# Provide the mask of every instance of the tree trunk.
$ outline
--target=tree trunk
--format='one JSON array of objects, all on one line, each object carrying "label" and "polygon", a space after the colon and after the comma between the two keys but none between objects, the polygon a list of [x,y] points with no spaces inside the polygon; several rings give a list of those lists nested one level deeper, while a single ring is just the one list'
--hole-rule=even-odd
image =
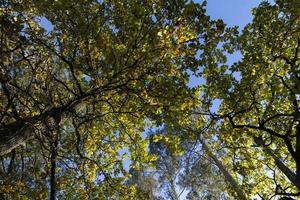
[{"label": "tree trunk", "polygon": [[[298,123],[296,127],[296,147],[295,154],[296,156],[295,155],[296,163],[296,180],[299,185],[297,187],[300,191],[300,121],[298,121]],[[296,114],[300,115],[299,112]]]},{"label": "tree trunk", "polygon": [[285,165],[273,152],[269,147],[263,147],[265,152],[271,156],[274,160],[275,161],[275,165],[280,169],[282,173],[284,173],[287,178],[299,189],[300,189],[300,182],[297,178],[296,174]]},{"label": "tree trunk", "polygon": [[200,139],[200,141],[207,155],[213,160],[215,164],[221,172],[223,175],[225,179],[230,185],[231,187],[235,192],[238,198],[238,199],[243,200],[247,200],[246,196],[240,187],[237,182],[230,173],[227,169],[222,163],[211,151],[204,141],[205,140]]},{"label": "tree trunk", "polygon": [[173,200],[178,200],[178,196],[176,191],[176,187],[173,179],[170,180],[170,185],[169,192],[172,199]]},{"label": "tree trunk", "polygon": [[0,126],[0,156],[2,156],[8,153],[15,148],[23,143],[30,134],[31,134],[32,130],[31,125],[23,121],[18,121],[2,126]]},{"label": "tree trunk", "polygon": [[50,186],[50,200],[55,200],[56,194],[56,162],[57,148],[58,142],[56,137],[52,143],[51,141],[51,162],[50,160],[51,164]]},{"label": "tree trunk", "polygon": [[52,117],[57,118],[61,118],[64,109],[68,107],[72,102],[71,100],[71,102],[67,104],[64,106],[53,108],[45,112],[40,115],[29,117],[31,118],[21,119],[16,121],[5,125],[0,126],[0,156],[2,156],[8,153],[13,149],[24,143],[27,138],[32,134],[33,130],[33,124],[35,124],[41,122],[45,119],[51,118]]}]

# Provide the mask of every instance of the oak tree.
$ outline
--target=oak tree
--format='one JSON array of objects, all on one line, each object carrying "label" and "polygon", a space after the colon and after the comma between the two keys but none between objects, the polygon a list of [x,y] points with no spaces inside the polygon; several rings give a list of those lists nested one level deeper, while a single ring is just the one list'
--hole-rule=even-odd
[{"label": "oak tree", "polygon": [[137,170],[142,166],[148,166],[155,160],[155,156],[149,155],[147,148],[148,142],[142,135],[147,123],[162,123],[175,114],[180,119],[184,119],[185,111],[194,107],[198,91],[187,86],[190,71],[195,71],[200,63],[196,58],[197,51],[208,52],[213,48],[219,34],[223,31],[219,21],[213,21],[205,15],[204,5],[182,0],[176,1],[111,0],[103,1],[85,0],[75,1],[71,0],[55,1],[0,0],[0,43],[0,153],[2,161],[0,191],[1,198],[18,199],[22,196],[29,199],[62,198],[69,199],[113,198],[134,199],[137,192],[136,187],[126,183],[130,175],[126,167],[130,162],[130,168]]}]

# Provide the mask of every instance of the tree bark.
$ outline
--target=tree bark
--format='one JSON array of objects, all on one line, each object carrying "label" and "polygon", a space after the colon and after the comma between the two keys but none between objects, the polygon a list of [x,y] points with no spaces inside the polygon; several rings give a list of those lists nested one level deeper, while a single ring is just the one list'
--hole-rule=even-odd
[{"label": "tree bark", "polygon": [[275,161],[275,165],[280,169],[282,173],[284,173],[286,177],[290,180],[293,185],[295,185],[300,191],[300,182],[297,178],[296,174],[285,165],[273,152],[269,147],[263,147],[265,152],[271,156],[274,160]]},{"label": "tree bark", "polygon": [[178,200],[178,196],[176,191],[176,187],[173,179],[171,180],[170,181],[170,185],[169,192],[172,199],[173,200]]},{"label": "tree bark", "polygon": [[55,141],[51,144],[51,167],[50,174],[51,172],[50,179],[50,200],[55,200],[56,194],[56,165],[57,143],[58,142],[56,138],[55,137]]},{"label": "tree bark", "polygon": [[27,123],[24,121],[18,121],[2,126],[0,126],[0,156],[2,156],[8,153],[15,148],[23,143],[30,134],[31,134],[32,130],[31,125]]},{"label": "tree bark", "polygon": [[247,200],[246,196],[242,189],[240,187],[237,182],[230,173],[220,160],[214,155],[206,144],[204,140],[200,139],[200,141],[207,155],[213,160],[215,164],[221,172],[223,175],[225,179],[230,185],[231,187],[235,192],[238,198],[238,199],[243,200]]},{"label": "tree bark", "polygon": [[44,120],[52,117],[56,118],[61,116],[66,108],[71,105],[72,101],[64,106],[59,107],[55,107],[39,115],[30,117],[31,118],[21,119],[11,123],[4,125],[0,126],[0,156],[2,156],[8,153],[12,150],[24,143],[27,138],[32,134],[33,130],[33,125],[43,121]]},{"label": "tree bark", "polygon": [[[300,190],[300,162],[300,121],[298,121],[298,123],[296,127],[296,147],[295,151],[296,157],[295,155],[296,163],[296,180],[298,184],[299,182],[299,186],[296,187]],[[299,113],[300,112],[296,113],[299,114]]]}]

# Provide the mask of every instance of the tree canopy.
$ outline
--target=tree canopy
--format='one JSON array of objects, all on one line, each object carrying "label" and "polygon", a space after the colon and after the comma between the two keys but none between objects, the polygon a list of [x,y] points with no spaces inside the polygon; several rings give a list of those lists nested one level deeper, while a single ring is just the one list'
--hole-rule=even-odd
[{"label": "tree canopy", "polygon": [[211,113],[212,117],[219,122],[215,127],[217,129],[219,142],[226,146],[226,160],[227,166],[237,172],[243,189],[248,188],[249,192],[255,192],[263,198],[270,198],[270,194],[280,195],[289,194],[299,195],[300,167],[300,110],[299,103],[300,99],[299,56],[300,37],[299,26],[300,15],[298,11],[299,5],[296,1],[276,1],[275,6],[263,1],[258,8],[253,10],[254,16],[253,22],[247,25],[237,39],[237,48],[243,56],[242,60],[230,66],[210,66],[204,73],[207,78],[206,94],[208,99],[219,99],[221,103],[218,113]]},{"label": "tree canopy", "polygon": [[[253,11],[254,19],[239,33],[237,27],[227,27],[222,20],[212,20],[206,13],[206,2],[158,0],[111,0],[97,1],[91,0],[33,1],[2,0],[0,4],[0,153],[2,165],[0,169],[0,199],[182,199],[184,193],[187,199],[284,199],[300,197],[300,49],[300,5],[297,0],[278,0],[273,4],[264,1]],[[231,65],[226,64],[226,55],[239,51],[243,58]],[[194,88],[187,86],[192,76],[200,77],[205,81]]]}]

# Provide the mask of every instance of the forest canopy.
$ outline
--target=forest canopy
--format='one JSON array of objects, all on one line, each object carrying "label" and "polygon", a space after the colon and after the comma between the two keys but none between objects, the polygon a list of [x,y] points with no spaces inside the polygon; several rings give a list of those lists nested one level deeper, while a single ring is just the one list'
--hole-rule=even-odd
[{"label": "forest canopy", "polygon": [[[102,1],[86,0],[43,1],[13,0],[1,0],[0,5],[0,121],[0,199],[214,199],[300,199],[300,4],[297,0],[276,0],[273,4],[263,0],[258,7],[253,9],[253,21],[239,31],[238,27],[229,27],[220,19],[211,19],[206,12],[206,0],[199,3],[183,0],[106,0]],[[242,55],[240,60],[229,65],[226,56],[237,52]],[[202,80],[194,88],[187,85],[194,76]]]}]

